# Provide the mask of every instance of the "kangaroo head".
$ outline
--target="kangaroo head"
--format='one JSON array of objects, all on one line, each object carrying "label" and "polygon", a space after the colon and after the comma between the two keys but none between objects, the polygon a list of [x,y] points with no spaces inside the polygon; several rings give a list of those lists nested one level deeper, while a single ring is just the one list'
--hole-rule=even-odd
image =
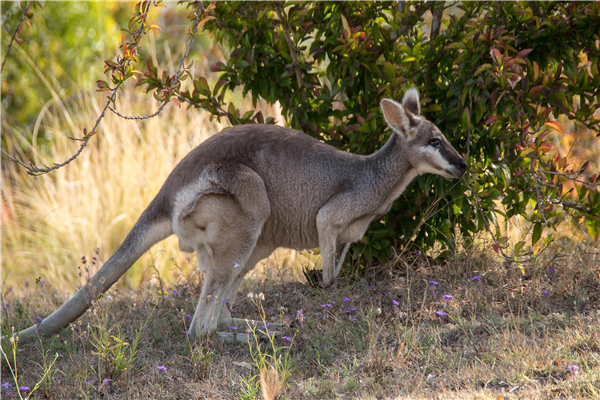
[{"label": "kangaroo head", "polygon": [[389,99],[383,99],[381,103],[384,118],[395,134],[399,136],[403,142],[403,150],[412,167],[416,169],[419,174],[431,173],[450,178],[459,178],[463,176],[467,168],[466,162],[452,146],[444,136],[438,127],[431,122],[420,116],[419,92],[414,88],[410,88],[405,94],[401,104]]}]

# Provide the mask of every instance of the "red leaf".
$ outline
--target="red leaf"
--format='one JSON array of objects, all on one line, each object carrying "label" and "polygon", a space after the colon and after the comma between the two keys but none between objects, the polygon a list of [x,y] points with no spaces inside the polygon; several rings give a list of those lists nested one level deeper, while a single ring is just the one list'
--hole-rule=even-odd
[{"label": "red leaf", "polygon": [[178,107],[181,108],[181,104],[179,100],[179,99],[174,97],[174,98],[171,99],[171,102],[175,102],[173,103],[177,104]]},{"label": "red leaf", "polygon": [[216,62],[210,67],[210,71],[213,72],[217,72],[224,71],[226,68],[225,64],[223,62],[219,61],[217,62]]},{"label": "red leaf", "polygon": [[584,173],[587,168],[589,164],[589,160],[587,160],[583,165],[581,168],[579,173],[582,174]]},{"label": "red leaf", "polygon": [[499,254],[499,243],[496,243],[492,245],[493,250],[498,254]]},{"label": "red leaf", "polygon": [[501,118],[497,115],[494,115],[488,119],[485,123],[485,125],[488,125],[493,123],[500,119]]},{"label": "red leaf", "polygon": [[562,135],[564,135],[564,132],[561,125],[558,122],[554,121],[548,121],[543,124],[556,130]]},{"label": "red leaf", "polygon": [[490,55],[491,55],[493,60],[499,65],[503,58],[502,55],[498,49],[494,48],[490,51]]},{"label": "red leaf", "polygon": [[521,50],[517,55],[518,58],[525,59],[530,52],[534,50],[532,49],[523,49],[525,50]]}]

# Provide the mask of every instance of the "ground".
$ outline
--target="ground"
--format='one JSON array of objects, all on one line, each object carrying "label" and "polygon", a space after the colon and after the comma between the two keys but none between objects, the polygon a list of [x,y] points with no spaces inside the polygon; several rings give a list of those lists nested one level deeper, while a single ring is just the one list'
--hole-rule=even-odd
[{"label": "ground", "polygon": [[[255,274],[245,282],[232,307],[233,316],[283,323],[284,328],[268,337],[257,331],[258,344],[221,341],[216,334],[192,340],[186,336],[186,326],[201,289],[197,278],[169,288],[146,285],[135,289],[117,288],[96,302],[81,320],[56,336],[22,346],[13,354],[9,341],[3,341],[2,398],[18,398],[15,386],[28,387],[30,392],[41,382],[32,397],[56,399],[260,399],[267,385],[282,399],[476,399],[600,398],[600,259],[591,251],[527,267],[524,273],[491,257],[487,248],[465,252],[444,263],[416,254],[388,266],[346,268],[333,287],[320,290],[275,264]],[[65,299],[60,290],[40,281],[23,298],[4,296],[2,333],[30,324],[57,308]],[[231,327],[231,332],[240,333],[245,327]]]}]

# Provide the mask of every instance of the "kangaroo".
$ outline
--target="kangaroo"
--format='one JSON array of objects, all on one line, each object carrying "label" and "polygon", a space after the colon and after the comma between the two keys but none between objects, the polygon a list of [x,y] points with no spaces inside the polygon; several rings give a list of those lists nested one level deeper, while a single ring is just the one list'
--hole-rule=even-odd
[{"label": "kangaroo", "polygon": [[90,305],[89,293],[104,293],[127,271],[136,260],[154,244],[173,234],[178,236],[180,250],[187,252],[197,252],[198,269],[205,274],[202,291],[188,334],[192,336],[230,326],[233,320],[223,300],[230,299],[231,305],[244,276],[277,247],[304,249],[319,247],[323,258],[323,286],[331,286],[339,272],[350,244],[362,239],[371,221],[385,214],[411,181],[419,174],[431,173],[450,178],[462,178],[468,165],[434,124],[420,116],[419,92],[413,87],[405,93],[401,104],[389,99],[382,99],[381,106],[383,115],[392,132],[386,144],[374,154],[365,156],[344,152],[297,131],[273,125],[254,124],[232,127],[213,136],[193,150],[177,165],[115,253],[79,291],[56,311],[37,325],[19,332],[21,339],[56,333],[81,316]]}]

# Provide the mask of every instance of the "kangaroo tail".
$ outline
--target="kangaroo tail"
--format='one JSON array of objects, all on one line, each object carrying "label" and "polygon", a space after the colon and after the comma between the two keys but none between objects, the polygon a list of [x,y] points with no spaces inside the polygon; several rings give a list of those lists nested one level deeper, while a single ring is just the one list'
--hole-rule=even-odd
[{"label": "kangaroo tail", "polygon": [[143,254],[153,245],[169,236],[173,233],[170,220],[164,217],[160,218],[154,217],[149,207],[141,216],[115,253],[80,290],[57,310],[38,324],[23,330],[18,333],[20,343],[26,342],[34,338],[38,335],[50,335],[56,333],[76,320],[89,308],[90,302],[94,296],[106,292],[135,262]]}]

